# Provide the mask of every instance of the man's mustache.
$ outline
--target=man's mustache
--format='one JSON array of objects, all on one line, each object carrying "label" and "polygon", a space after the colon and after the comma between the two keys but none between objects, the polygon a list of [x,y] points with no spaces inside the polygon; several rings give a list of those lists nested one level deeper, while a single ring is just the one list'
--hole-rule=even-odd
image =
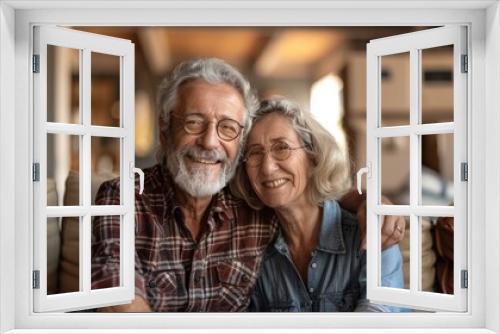
[{"label": "man's mustache", "polygon": [[192,159],[197,160],[205,160],[223,163],[223,164],[227,164],[229,161],[225,152],[216,150],[217,149],[210,150],[206,150],[196,146],[188,146],[190,147],[185,147],[180,150],[179,153],[182,156],[186,156]]}]

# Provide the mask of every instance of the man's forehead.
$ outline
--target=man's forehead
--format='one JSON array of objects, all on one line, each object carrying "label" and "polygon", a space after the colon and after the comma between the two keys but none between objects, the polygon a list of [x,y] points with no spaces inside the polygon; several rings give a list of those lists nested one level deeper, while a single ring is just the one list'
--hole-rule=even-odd
[{"label": "man's forehead", "polygon": [[176,111],[185,115],[190,114],[214,114],[218,118],[244,118],[246,114],[246,109],[243,97],[237,89],[226,83],[218,83],[214,84],[201,80],[195,80],[182,85],[179,89],[178,94],[178,103],[176,107]]}]

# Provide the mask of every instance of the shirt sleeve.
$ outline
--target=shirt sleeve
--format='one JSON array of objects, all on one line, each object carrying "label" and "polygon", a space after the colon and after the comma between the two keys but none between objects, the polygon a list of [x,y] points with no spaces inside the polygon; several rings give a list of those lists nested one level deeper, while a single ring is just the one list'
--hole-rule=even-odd
[{"label": "shirt sleeve", "polygon": [[[120,232],[121,220],[119,215],[114,216],[95,216],[92,222],[92,253],[91,262],[92,278],[91,283],[92,289],[98,289],[116,287],[120,286]],[[119,185],[117,181],[113,180],[102,184],[98,192],[96,202],[97,205],[120,205],[120,197]],[[137,253],[135,255],[135,294],[147,300],[144,279],[140,265],[140,260]]]},{"label": "shirt sleeve", "polygon": [[[381,271],[382,285],[385,287],[390,287],[403,289],[404,287],[403,262],[402,255],[398,244],[396,244],[383,251],[381,255],[382,256]],[[390,312],[406,312],[410,311],[409,309],[395,306],[386,306]]]},{"label": "shirt sleeve", "polygon": [[[403,269],[403,262],[401,253],[398,245],[394,245],[383,251],[381,255],[382,259],[381,270],[382,286],[387,287],[400,288],[404,288]],[[366,251],[363,251],[362,258],[362,262],[359,280],[361,288],[361,297],[358,302],[355,312],[404,312],[409,311],[408,309],[394,306],[383,305],[370,303],[366,298]]]}]

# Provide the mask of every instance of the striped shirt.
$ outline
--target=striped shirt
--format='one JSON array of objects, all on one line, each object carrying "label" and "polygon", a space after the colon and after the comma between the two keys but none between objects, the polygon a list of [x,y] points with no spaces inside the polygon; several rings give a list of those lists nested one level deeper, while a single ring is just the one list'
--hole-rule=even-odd
[{"label": "striped shirt", "polygon": [[[145,170],[144,191],[142,195],[136,193],[135,206],[135,293],[148,301],[153,311],[160,312],[182,312],[187,311],[226,312],[246,310],[266,246],[271,242],[276,231],[276,224],[271,222],[272,212],[257,212],[251,209],[242,201],[234,198],[226,188],[214,196],[205,216],[205,223],[201,230],[199,240],[195,241],[185,223],[182,212],[175,198],[173,183],[164,166],[157,165]],[[119,251],[120,220],[119,216],[100,216],[93,220],[92,267],[92,289],[119,286]],[[97,195],[96,205],[119,205],[120,199],[119,178],[102,184]]]}]

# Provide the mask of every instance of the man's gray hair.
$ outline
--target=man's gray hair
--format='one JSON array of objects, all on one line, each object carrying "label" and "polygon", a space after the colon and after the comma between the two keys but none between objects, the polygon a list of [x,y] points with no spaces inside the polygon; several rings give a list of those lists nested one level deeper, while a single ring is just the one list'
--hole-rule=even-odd
[{"label": "man's gray hair", "polygon": [[199,79],[211,84],[227,84],[235,88],[242,95],[247,112],[245,120],[244,129],[240,139],[243,146],[251,125],[253,115],[258,106],[258,100],[255,93],[248,82],[241,73],[232,66],[220,59],[214,58],[199,58],[185,61],[177,65],[174,69],[163,81],[159,86],[157,104],[159,115],[159,119],[160,131],[168,131],[170,123],[171,114],[177,103],[178,93],[179,88],[184,84],[191,81]]}]

